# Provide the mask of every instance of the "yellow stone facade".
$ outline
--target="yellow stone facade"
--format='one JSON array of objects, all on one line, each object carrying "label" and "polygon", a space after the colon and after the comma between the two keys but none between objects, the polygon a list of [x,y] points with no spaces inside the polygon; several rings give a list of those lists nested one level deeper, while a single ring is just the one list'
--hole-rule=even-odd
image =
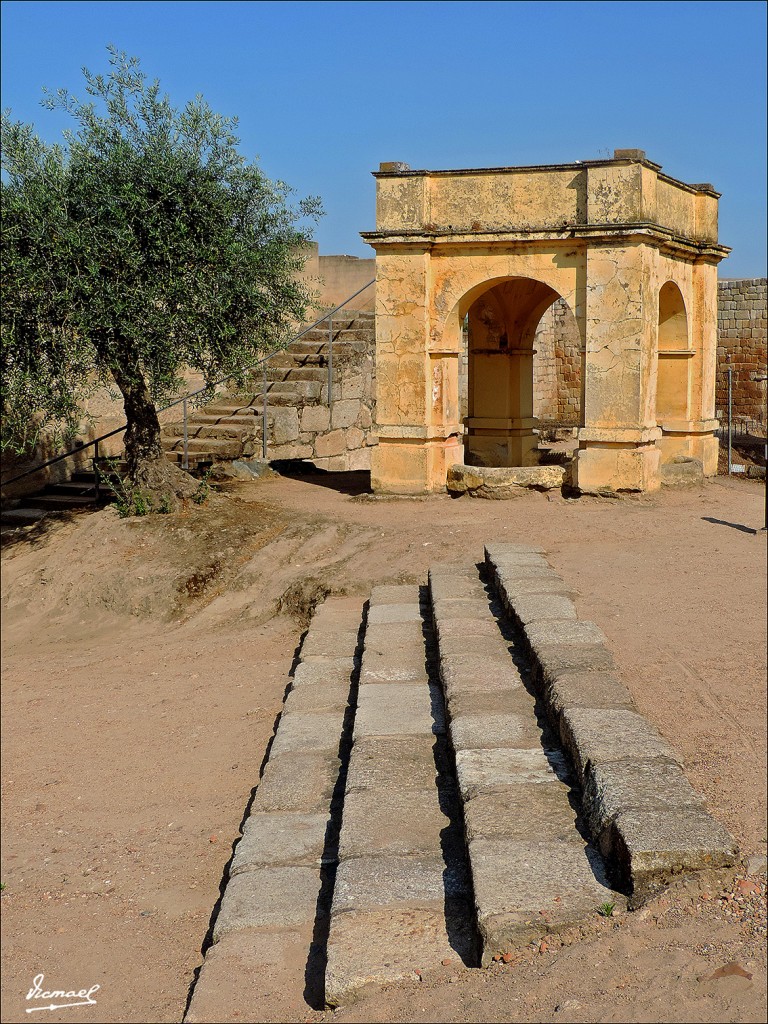
[{"label": "yellow stone facade", "polygon": [[[376,250],[377,449],[373,453],[372,486],[383,493],[421,493],[444,490],[449,466],[466,461],[476,465],[516,466],[536,463],[538,441],[533,410],[533,338],[542,314],[560,297],[569,305],[579,327],[583,349],[581,420],[573,483],[585,491],[655,490],[660,484],[659,464],[681,455],[701,460],[706,476],[717,471],[714,409],[717,320],[717,264],[730,251],[717,242],[718,193],[709,185],[688,185],[668,177],[639,150],[617,150],[614,159],[553,166],[449,171],[413,171],[401,164],[382,164],[377,179],[377,230],[362,235]],[[469,331],[469,407],[466,421],[460,421],[458,372],[462,329]]]}]

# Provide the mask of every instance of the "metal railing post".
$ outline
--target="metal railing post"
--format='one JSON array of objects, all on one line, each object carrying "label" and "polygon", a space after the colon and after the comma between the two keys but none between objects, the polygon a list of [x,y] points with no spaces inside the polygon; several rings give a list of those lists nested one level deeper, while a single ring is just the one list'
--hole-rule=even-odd
[{"label": "metal railing post", "polygon": [[732,416],[732,369],[729,365],[727,372],[728,410],[728,476],[732,475],[732,437],[733,433]]},{"label": "metal railing post", "polygon": [[333,401],[333,335],[332,330],[333,318],[331,313],[328,319],[329,326],[328,327],[328,402],[329,412],[332,417]]},{"label": "metal railing post", "polygon": [[98,465],[99,457],[99,443],[97,439],[94,446],[94,454],[92,462],[94,477],[94,488],[96,501],[98,501],[100,496],[100,473]]},{"label": "metal railing post", "polygon": [[267,462],[267,365],[265,361],[263,368],[263,380],[262,384],[263,388],[262,429],[262,459]]},{"label": "metal railing post", "polygon": [[183,462],[182,466],[185,471],[189,470],[188,430],[188,405],[187,400],[185,397],[183,400]]}]

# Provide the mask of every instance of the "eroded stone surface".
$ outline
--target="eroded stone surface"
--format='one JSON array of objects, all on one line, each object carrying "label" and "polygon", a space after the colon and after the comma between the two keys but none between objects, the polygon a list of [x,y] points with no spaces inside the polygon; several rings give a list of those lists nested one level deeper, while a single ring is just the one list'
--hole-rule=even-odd
[{"label": "eroded stone surface", "polygon": [[621,760],[646,761],[661,757],[675,763],[679,757],[674,750],[645,718],[636,712],[619,709],[598,709],[578,707],[572,707],[565,710],[560,719],[560,729],[563,745],[571,756],[579,776],[583,778],[588,765],[596,765]]},{"label": "eroded stone surface", "polygon": [[465,897],[469,890],[469,881],[463,865],[448,865],[439,853],[405,857],[360,857],[341,861],[337,872],[333,900],[334,919],[342,911],[380,908],[386,906],[401,907],[407,904],[412,907],[423,906],[431,910],[441,907],[446,897]]},{"label": "eroded stone surface", "polygon": [[223,897],[221,907],[214,926],[214,942],[230,932],[246,928],[261,927],[291,928],[315,922],[319,896],[324,877],[324,868],[292,866],[288,867],[262,867],[247,871],[230,878]]},{"label": "eroded stone surface", "polygon": [[534,714],[530,708],[528,714],[500,713],[493,714],[483,713],[452,715],[450,731],[455,750],[500,748],[507,747],[534,748],[539,744],[541,732]]},{"label": "eroded stone surface", "polygon": [[443,734],[446,730],[443,698],[440,689],[433,685],[414,685],[399,682],[390,684],[370,683],[359,686],[358,705],[354,728],[354,741],[366,736],[378,735]]},{"label": "eroded stone surface", "polygon": [[561,751],[545,751],[540,748],[527,750],[510,748],[486,750],[465,750],[456,752],[456,766],[459,788],[465,802],[477,795],[497,788],[521,783],[546,784],[567,786],[570,780],[570,769]]},{"label": "eroded stone surface", "polygon": [[578,816],[575,797],[571,796],[560,787],[521,783],[494,790],[490,793],[479,793],[465,805],[464,814],[467,839],[490,838],[506,838],[531,842],[555,841],[576,843],[583,847],[585,842],[583,835],[577,828]]},{"label": "eroded stone surface", "polygon": [[441,808],[440,792],[435,788],[415,794],[412,789],[397,789],[393,785],[383,789],[356,790],[347,794],[344,805],[344,833],[339,853],[342,859],[377,856],[406,856],[424,854],[438,854],[449,845],[456,851],[461,851],[463,842],[461,830],[449,817],[451,803],[455,796],[455,790],[445,790]]},{"label": "eroded stone surface", "polygon": [[230,876],[261,866],[310,865],[335,862],[336,842],[328,813],[304,814],[289,812],[264,812],[256,811],[249,816],[244,826],[242,838],[238,842],[230,869]]},{"label": "eroded stone surface", "polygon": [[565,709],[573,707],[614,709],[621,710],[635,710],[634,702],[628,690],[614,672],[563,672],[546,688],[546,696],[551,712],[555,717],[559,717]]},{"label": "eroded stone surface", "polygon": [[298,811],[307,813],[327,811],[338,781],[341,764],[336,752],[302,751],[293,750],[282,755],[272,755],[266,765],[254,797],[253,809],[263,811]]},{"label": "eroded stone surface", "polygon": [[407,789],[431,789],[437,784],[448,785],[452,782],[450,772],[450,752],[445,738],[429,735],[416,736],[385,737],[369,736],[358,739],[355,743],[351,754],[347,785],[348,792],[358,789],[381,789],[389,786],[399,791]]},{"label": "eroded stone surface", "polygon": [[527,489],[532,489],[544,491],[562,487],[565,471],[561,466],[507,466],[482,467],[457,464],[450,467],[447,474],[446,487],[450,493],[461,494],[467,493],[474,497],[497,499],[508,499],[516,497]]}]

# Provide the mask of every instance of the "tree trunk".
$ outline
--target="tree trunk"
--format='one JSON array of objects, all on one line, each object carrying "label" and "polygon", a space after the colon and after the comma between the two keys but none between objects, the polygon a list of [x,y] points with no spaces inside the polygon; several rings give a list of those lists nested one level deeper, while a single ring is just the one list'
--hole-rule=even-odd
[{"label": "tree trunk", "polygon": [[178,498],[191,496],[197,490],[198,484],[190,475],[168,461],[161,444],[161,430],[156,410],[146,383],[138,371],[126,371],[123,366],[113,365],[110,370],[122,394],[127,424],[125,435],[125,448],[128,478],[135,487],[148,494],[154,506],[174,507]]}]

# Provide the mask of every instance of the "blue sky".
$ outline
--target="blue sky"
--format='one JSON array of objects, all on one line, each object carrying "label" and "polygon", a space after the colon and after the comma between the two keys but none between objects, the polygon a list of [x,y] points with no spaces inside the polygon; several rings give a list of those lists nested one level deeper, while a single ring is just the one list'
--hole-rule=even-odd
[{"label": "blue sky", "polygon": [[39,107],[43,85],[83,94],[81,67],[106,70],[108,42],[137,56],[178,105],[201,92],[215,110],[239,117],[243,153],[258,158],[266,174],[289,182],[299,195],[320,194],[327,212],[316,233],[322,252],[373,255],[357,233],[374,228],[374,181],[369,173],[382,161],[401,160],[418,169],[569,162],[606,156],[615,148],[641,148],[669,174],[691,182],[711,181],[720,192],[720,239],[735,250],[719,271],[725,277],[766,275],[766,6],[761,2],[628,2],[439,2],[151,2],[41,2],[2,2],[2,103],[18,118],[33,122],[47,141],[57,140],[66,120]]}]

